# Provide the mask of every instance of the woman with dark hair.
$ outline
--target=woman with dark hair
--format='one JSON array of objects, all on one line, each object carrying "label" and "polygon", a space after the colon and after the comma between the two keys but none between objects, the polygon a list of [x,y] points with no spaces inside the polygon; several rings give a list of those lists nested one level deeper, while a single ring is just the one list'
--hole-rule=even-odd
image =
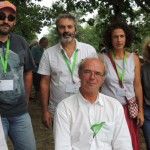
[{"label": "woman with dark hair", "polygon": [[146,38],[144,43],[143,50],[143,57],[145,62],[142,66],[142,83],[143,87],[144,103],[144,115],[145,121],[142,127],[142,128],[144,135],[147,148],[147,150],[150,150],[150,37],[149,37],[147,38]]},{"label": "woman with dark hair", "polygon": [[[125,49],[130,47],[134,39],[134,35],[132,31],[128,26],[127,24],[123,23],[114,23],[107,28],[104,34],[104,43],[105,45],[108,49],[108,53],[103,55],[103,59],[107,67],[107,71],[106,78],[101,89],[101,93],[103,93],[112,97],[116,98],[123,106],[126,118],[127,123],[129,128],[132,141],[133,149],[134,150],[138,150],[140,149],[139,128],[139,127],[143,125],[144,120],[143,109],[143,97],[141,81],[140,70],[140,64],[139,57],[133,53],[129,52]],[[130,116],[129,105],[129,101],[130,103],[132,99],[136,103],[138,103],[138,110],[137,115],[136,117]]]}]

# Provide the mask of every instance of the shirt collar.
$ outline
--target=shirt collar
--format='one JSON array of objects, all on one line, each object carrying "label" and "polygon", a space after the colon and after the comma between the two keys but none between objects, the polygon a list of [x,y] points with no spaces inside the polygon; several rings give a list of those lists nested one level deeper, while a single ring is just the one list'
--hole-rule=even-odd
[{"label": "shirt collar", "polygon": [[[80,91],[78,91],[77,95],[78,103],[79,101],[79,106],[81,106],[86,103],[89,104],[90,104],[82,95]],[[97,104],[96,103],[102,106],[104,106],[103,98],[102,97],[100,93],[99,93],[96,100],[93,104]]]}]

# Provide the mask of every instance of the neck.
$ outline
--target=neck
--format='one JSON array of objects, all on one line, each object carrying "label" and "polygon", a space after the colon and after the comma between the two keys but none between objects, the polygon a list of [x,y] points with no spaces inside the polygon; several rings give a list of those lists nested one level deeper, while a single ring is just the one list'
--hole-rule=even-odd
[{"label": "neck", "polygon": [[62,46],[66,53],[69,58],[70,58],[76,49],[76,41],[75,40],[70,43],[68,44],[62,44]]},{"label": "neck", "polygon": [[0,35],[0,41],[4,43],[8,40],[9,36],[10,35]]},{"label": "neck", "polygon": [[125,50],[124,49],[122,50],[113,50],[114,54],[116,59],[123,59],[124,58]]},{"label": "neck", "polygon": [[92,93],[94,92],[88,93],[90,92],[83,92],[81,89],[80,91],[81,93],[84,98],[92,104],[93,103],[96,101],[98,94],[98,92]]}]

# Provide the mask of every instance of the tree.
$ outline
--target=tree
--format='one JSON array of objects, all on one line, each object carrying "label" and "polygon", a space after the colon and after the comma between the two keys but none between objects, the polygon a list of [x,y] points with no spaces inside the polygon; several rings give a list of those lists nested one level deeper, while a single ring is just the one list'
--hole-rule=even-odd
[{"label": "tree", "polygon": [[[49,13],[49,9],[51,8],[43,7],[39,6],[41,5],[37,5],[30,0],[11,0],[11,1],[17,8],[17,23],[15,29],[15,33],[17,33],[22,36],[25,37],[28,42],[32,40],[36,37],[36,33],[40,33],[42,27],[43,27],[50,24],[51,22],[51,14]],[[38,0],[40,1],[42,0]]]},{"label": "tree", "polygon": [[[132,20],[134,20],[134,9],[138,7],[139,7],[145,11],[146,13],[150,13],[150,5],[149,0],[111,0],[60,0],[53,4],[52,7],[51,12],[53,12],[53,15],[56,16],[60,13],[69,12],[73,10],[74,11],[79,10],[77,9],[82,10],[83,13],[93,13],[96,9],[99,15],[102,13],[105,17],[106,14],[104,14],[104,9],[107,10],[107,14],[109,14],[112,18],[113,16],[113,21],[119,21],[126,16],[125,20],[126,19],[129,18]],[[112,21],[111,19],[110,21]]]},{"label": "tree", "polygon": [[[142,41],[145,36],[150,36],[149,25],[150,19],[149,15],[150,9],[150,5],[149,0],[99,0],[60,0],[53,4],[51,9],[49,10],[54,13],[53,14],[52,16],[54,20],[60,13],[69,12],[80,10],[84,16],[79,19],[83,22],[87,22],[90,26],[94,26],[96,28],[92,31],[96,30],[93,34],[99,35],[99,38],[94,40],[97,40],[97,43],[101,41],[103,33],[107,25],[113,22],[120,21],[128,23],[133,30],[136,34],[136,39],[135,44],[139,45]],[[94,12],[95,10],[97,11],[97,15],[96,17],[88,18],[88,20],[86,16],[90,13],[90,14]],[[89,29],[86,29],[86,34],[88,30]]]}]

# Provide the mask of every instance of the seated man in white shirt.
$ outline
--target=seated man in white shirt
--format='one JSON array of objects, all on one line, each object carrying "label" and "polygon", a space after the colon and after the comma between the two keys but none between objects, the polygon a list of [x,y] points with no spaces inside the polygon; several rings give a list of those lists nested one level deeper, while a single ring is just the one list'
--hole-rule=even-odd
[{"label": "seated man in white shirt", "polygon": [[5,139],[3,128],[1,120],[1,116],[0,118],[0,150],[8,150],[7,145]]},{"label": "seated man in white shirt", "polygon": [[79,70],[79,76],[81,80],[81,86],[78,93],[71,96],[59,103],[55,115],[54,126],[54,130],[55,150],[132,150],[131,140],[124,113],[123,109],[120,103],[115,99],[105,95],[99,93],[99,88],[101,87],[105,77],[105,72],[106,72],[104,64],[100,60],[96,58],[87,58],[80,63]]}]

